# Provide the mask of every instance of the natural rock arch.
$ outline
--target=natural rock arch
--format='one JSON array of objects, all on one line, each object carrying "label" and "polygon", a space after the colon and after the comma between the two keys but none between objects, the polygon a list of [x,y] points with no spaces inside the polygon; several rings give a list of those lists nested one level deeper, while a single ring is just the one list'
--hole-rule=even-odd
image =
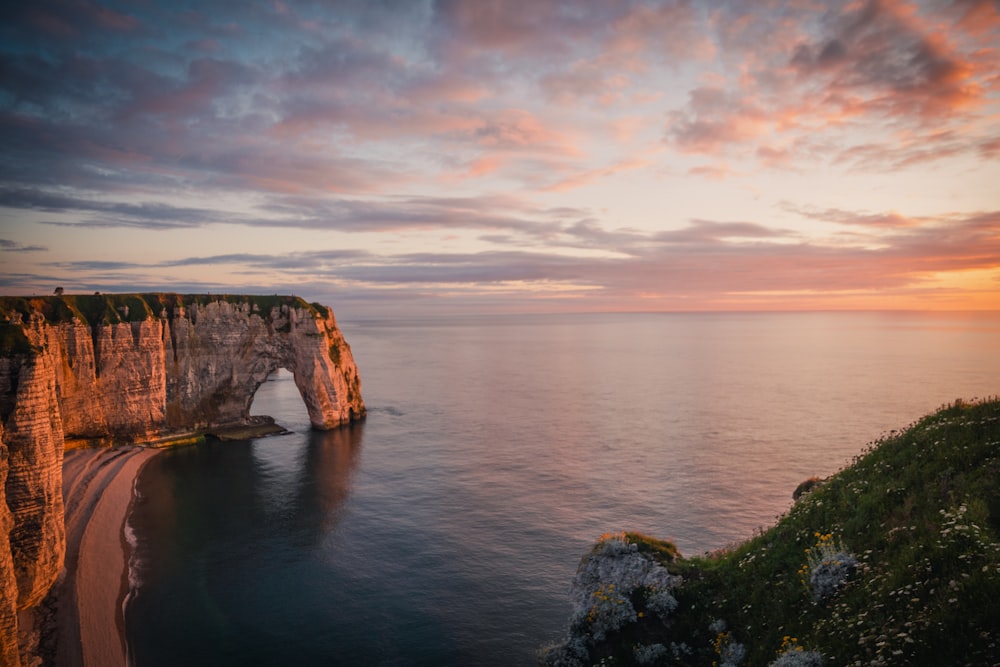
[{"label": "natural rock arch", "polygon": [[253,312],[249,305],[216,301],[183,313],[187,316],[169,320],[172,357],[166,364],[166,417],[168,429],[181,429],[194,425],[199,427],[246,422],[255,392],[271,373],[283,366],[290,371],[315,428],[326,429],[356,420],[365,414],[360,395],[360,380],[348,346],[330,314],[318,317],[314,311],[298,308],[276,308],[265,318]]},{"label": "natural rock arch", "polygon": [[219,426],[248,423],[253,396],[269,373],[281,366],[290,369],[314,428],[325,430],[360,419],[365,415],[357,367],[330,309],[292,297],[180,295],[158,293],[84,296],[0,297],[0,664],[18,664],[17,628],[19,611],[37,604],[59,575],[65,552],[62,495],[62,455],[66,438],[92,438],[112,443],[149,441]]}]

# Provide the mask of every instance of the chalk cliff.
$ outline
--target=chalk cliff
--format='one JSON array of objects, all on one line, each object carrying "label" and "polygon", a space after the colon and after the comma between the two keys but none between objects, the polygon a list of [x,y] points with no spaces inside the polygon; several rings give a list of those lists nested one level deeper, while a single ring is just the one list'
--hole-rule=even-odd
[{"label": "chalk cliff", "polygon": [[330,309],[292,297],[135,294],[28,298],[0,297],[0,665],[18,665],[17,612],[38,603],[58,577],[66,547],[61,490],[61,466],[65,439],[96,439],[106,442],[133,442],[247,422],[254,392],[272,371],[284,367],[292,373],[315,429],[328,429],[360,419],[365,415],[357,367]]}]

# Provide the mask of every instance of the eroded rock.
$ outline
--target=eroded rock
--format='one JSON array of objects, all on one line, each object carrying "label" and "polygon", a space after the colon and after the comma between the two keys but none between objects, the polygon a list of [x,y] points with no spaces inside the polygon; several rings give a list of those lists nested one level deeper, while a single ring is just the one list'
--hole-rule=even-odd
[{"label": "eroded rock", "polygon": [[0,297],[0,665],[18,665],[17,612],[37,604],[57,580],[66,553],[61,471],[65,438],[97,439],[108,442],[141,442],[180,432],[247,423],[254,393],[271,372],[282,367],[291,371],[315,428],[328,429],[363,418],[365,411],[357,367],[330,309],[292,297],[211,297],[198,295],[146,294],[136,295],[57,296],[37,298]]}]

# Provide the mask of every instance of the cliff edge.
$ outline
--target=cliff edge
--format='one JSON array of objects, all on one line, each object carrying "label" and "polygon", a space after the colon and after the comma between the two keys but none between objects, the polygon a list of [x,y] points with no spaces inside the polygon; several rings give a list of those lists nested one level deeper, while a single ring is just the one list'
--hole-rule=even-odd
[{"label": "cliff edge", "polygon": [[542,650],[539,662],[555,667],[604,664],[637,665],[815,667],[849,665],[1000,665],[1000,397],[968,402],[960,400],[874,442],[848,466],[828,478],[800,485],[794,506],[771,527],[742,542],[702,556],[682,557],[671,543],[633,532],[605,535],[583,559],[571,589],[574,609],[564,639]]},{"label": "cliff edge", "polygon": [[36,605],[58,579],[66,549],[61,486],[62,455],[67,440],[96,440],[104,443],[153,441],[160,438],[249,422],[249,410],[256,390],[275,369],[284,368],[292,373],[314,428],[329,429],[361,419],[365,414],[358,372],[350,350],[329,308],[291,296],[187,295],[154,293],[35,297],[0,297],[0,665],[21,665],[18,643],[18,612]]}]

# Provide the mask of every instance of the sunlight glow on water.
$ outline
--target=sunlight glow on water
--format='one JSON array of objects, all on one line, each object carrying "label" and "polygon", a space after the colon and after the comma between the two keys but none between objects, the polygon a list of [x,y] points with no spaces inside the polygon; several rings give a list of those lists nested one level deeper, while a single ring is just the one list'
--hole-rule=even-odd
[{"label": "sunlight glow on water", "polygon": [[241,443],[218,443],[166,452],[148,464],[138,485],[142,497],[132,518],[142,586],[127,612],[128,635],[139,665],[533,664],[537,647],[562,633],[569,609],[567,589],[581,555],[602,532],[630,528],[673,539],[687,555],[743,539],[790,506],[793,487],[807,476],[832,474],[884,431],[901,427],[952,399],[996,394],[1000,367],[999,317],[895,314],[690,314],[489,318],[458,321],[360,322],[343,327],[360,369],[369,416],[365,424],[328,433],[311,432],[296,388],[287,374],[260,387],[252,412],[272,415],[294,434]]}]

